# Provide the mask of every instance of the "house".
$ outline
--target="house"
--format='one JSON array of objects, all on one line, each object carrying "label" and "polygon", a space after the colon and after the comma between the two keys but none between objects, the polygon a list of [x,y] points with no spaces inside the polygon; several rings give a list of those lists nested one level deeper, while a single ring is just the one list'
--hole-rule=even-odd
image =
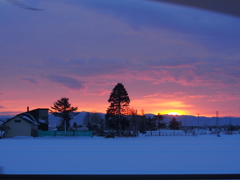
[{"label": "house", "polygon": [[27,108],[27,113],[33,116],[38,123],[39,124],[38,126],[38,130],[47,131],[48,131],[48,127],[49,123],[48,118],[48,110],[50,109],[44,108],[40,108],[29,111],[29,108]]},{"label": "house", "polygon": [[36,109],[29,111],[29,107],[27,111],[27,112],[19,114],[10,119],[9,119],[3,124],[10,128],[5,133],[5,137],[24,136],[32,136],[36,137],[38,133],[38,130],[47,131],[48,131],[48,123],[49,125],[48,118],[48,109]]}]

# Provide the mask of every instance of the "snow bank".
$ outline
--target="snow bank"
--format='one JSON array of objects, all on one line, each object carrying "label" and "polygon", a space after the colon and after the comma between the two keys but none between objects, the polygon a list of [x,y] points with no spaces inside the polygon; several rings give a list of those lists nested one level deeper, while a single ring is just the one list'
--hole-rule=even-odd
[{"label": "snow bank", "polygon": [[107,139],[100,137],[64,137],[18,138],[0,139],[0,155],[1,157],[0,166],[4,167],[4,173],[9,174],[189,174],[240,173],[240,135],[222,135],[218,137],[214,135],[203,135],[198,137],[188,136],[163,136],[147,137],[143,136],[135,138],[111,138]]}]

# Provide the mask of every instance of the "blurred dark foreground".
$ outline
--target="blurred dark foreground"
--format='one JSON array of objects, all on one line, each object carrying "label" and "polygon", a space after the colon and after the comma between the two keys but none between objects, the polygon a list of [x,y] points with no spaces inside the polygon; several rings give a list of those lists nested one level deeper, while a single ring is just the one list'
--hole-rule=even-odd
[{"label": "blurred dark foreground", "polygon": [[0,174],[0,180],[16,180],[21,179],[32,180],[36,179],[47,180],[76,180],[98,180],[96,179],[105,180],[134,180],[155,180],[159,179],[164,180],[164,179],[179,180],[188,179],[195,180],[201,180],[199,179],[205,180],[216,179],[214,180],[221,179],[231,179],[240,180],[240,174],[184,174],[176,175],[178,174],[172,175],[16,175]]}]

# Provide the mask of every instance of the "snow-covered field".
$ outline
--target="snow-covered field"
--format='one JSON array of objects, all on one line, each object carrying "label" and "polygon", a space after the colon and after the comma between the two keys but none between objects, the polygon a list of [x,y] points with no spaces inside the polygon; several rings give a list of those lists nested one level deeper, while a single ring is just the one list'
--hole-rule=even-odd
[{"label": "snow-covered field", "polygon": [[240,173],[240,134],[236,135],[221,135],[221,138],[214,135],[203,135],[195,137],[191,136],[163,136],[147,137],[143,136],[135,138],[123,138],[107,139],[100,137],[62,137],[48,138],[50,137],[34,138],[23,137],[4,139],[0,139],[0,164],[3,168],[3,173],[8,174],[203,174],[216,174]]}]

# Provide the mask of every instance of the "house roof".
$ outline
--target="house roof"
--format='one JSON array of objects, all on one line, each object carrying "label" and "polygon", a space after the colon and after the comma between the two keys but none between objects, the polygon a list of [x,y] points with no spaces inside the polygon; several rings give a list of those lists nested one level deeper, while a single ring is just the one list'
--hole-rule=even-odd
[{"label": "house roof", "polygon": [[28,110],[30,111],[43,110],[49,110],[49,108],[35,108],[37,109]]},{"label": "house roof", "polygon": [[44,119],[43,116],[44,115],[40,115],[42,112],[45,113],[49,114],[48,113],[49,109],[47,108],[36,108],[38,109],[34,109],[30,111],[24,112],[31,115],[32,115],[39,124],[48,124],[48,114],[47,117],[44,116]]},{"label": "house roof", "polygon": [[39,125],[39,124],[33,116],[27,113],[23,113],[16,116],[19,116],[31,124],[38,125]]},{"label": "house roof", "polygon": [[32,125],[39,125],[39,124],[33,116],[27,113],[21,113],[23,114],[19,114],[10,119],[9,118],[6,122],[2,123],[5,124],[10,121],[16,117],[19,117],[27,122]]},{"label": "house roof", "polygon": [[[8,122],[14,118],[17,117],[19,117],[29,123],[33,125],[48,124],[48,119],[47,121],[43,119],[39,118],[41,119],[35,119],[40,117],[36,116],[35,116],[33,112],[41,110],[50,110],[47,108],[36,108],[38,109],[33,109],[33,110],[22,113],[17,115],[12,118],[11,118],[4,122],[2,124],[4,124]],[[0,123],[1,124],[1,121]]]}]

